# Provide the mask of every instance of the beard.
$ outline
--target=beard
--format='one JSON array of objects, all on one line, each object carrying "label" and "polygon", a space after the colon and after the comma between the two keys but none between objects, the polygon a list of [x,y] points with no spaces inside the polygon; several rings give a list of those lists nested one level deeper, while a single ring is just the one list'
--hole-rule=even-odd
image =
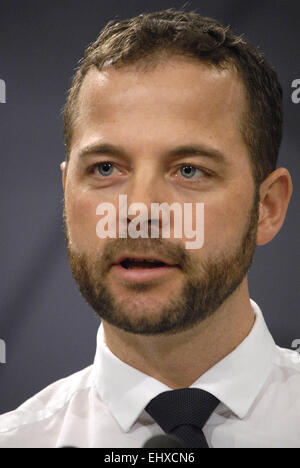
[{"label": "beard", "polygon": [[[259,194],[256,189],[253,205],[248,213],[246,227],[241,236],[239,244],[230,252],[225,251],[217,256],[207,258],[201,263],[192,258],[182,246],[163,239],[140,238],[134,239],[130,238],[108,239],[103,253],[97,258],[92,258],[84,253],[79,253],[74,250],[70,241],[67,216],[64,207],[64,227],[68,256],[73,276],[84,299],[92,307],[99,317],[114,326],[129,333],[144,335],[174,334],[190,329],[216,312],[222,304],[238,287],[245,277],[251,265],[256,245],[256,240],[258,221]],[[169,259],[180,267],[184,278],[181,290],[177,292],[171,291],[170,298],[167,303],[161,304],[155,300],[150,307],[143,304],[143,295],[153,288],[153,284],[131,283],[128,287],[128,298],[122,300],[114,295],[107,284],[106,277],[114,259],[125,251],[131,253],[143,254],[150,252]],[[135,295],[134,300],[130,293]]]}]

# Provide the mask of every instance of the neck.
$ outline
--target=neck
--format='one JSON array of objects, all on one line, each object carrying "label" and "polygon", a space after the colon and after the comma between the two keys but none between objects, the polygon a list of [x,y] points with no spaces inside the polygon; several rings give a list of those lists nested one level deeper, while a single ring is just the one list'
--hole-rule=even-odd
[{"label": "neck", "polygon": [[132,334],[119,329],[103,321],[104,332],[107,346],[117,357],[127,364],[160,381],[172,389],[188,387],[194,383],[199,377],[234,350],[246,337],[252,329],[255,320],[255,316],[250,303],[247,281],[246,278],[237,290],[209,317],[191,329],[172,335],[146,336]]}]

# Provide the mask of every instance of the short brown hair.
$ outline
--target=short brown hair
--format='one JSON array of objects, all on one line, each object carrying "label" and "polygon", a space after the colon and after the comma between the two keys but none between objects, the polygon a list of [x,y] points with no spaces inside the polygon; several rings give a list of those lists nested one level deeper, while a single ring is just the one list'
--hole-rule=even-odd
[{"label": "short brown hair", "polygon": [[121,21],[110,21],[104,28],[94,43],[87,48],[74,76],[64,109],[64,130],[67,161],[70,153],[73,127],[78,110],[77,101],[80,89],[84,78],[91,67],[96,67],[100,70],[107,66],[124,66],[140,62],[146,62],[165,53],[178,54],[194,58],[208,65],[220,68],[235,67],[245,86],[247,103],[247,111],[241,122],[241,132],[249,152],[255,182],[258,186],[275,168],[282,137],[282,89],[276,74],[262,54],[245,39],[234,34],[229,27],[225,27],[215,19],[204,17],[195,12],[186,12],[169,9],[164,11],[142,14],[130,19]]}]

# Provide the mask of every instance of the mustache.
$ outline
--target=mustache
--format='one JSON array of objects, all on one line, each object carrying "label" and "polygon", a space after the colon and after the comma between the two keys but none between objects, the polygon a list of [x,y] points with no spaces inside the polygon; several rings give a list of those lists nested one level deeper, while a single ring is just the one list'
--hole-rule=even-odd
[{"label": "mustache", "polygon": [[[190,275],[197,274],[197,262],[192,258],[183,245],[167,239],[160,238],[135,238],[128,237],[126,238],[107,238],[104,246],[99,251],[96,247],[92,260],[90,253],[89,255],[92,268],[102,277],[108,272],[114,261],[124,253],[135,253],[141,255],[154,255],[163,257],[170,262],[179,266],[183,273]],[[72,248],[68,226],[68,222],[64,204],[63,215],[63,227],[68,256],[71,263],[78,262],[80,263],[88,260],[86,253],[75,253]]]},{"label": "mustache", "polygon": [[166,258],[170,263],[177,264],[183,271],[187,271],[191,269],[193,265],[193,262],[183,246],[174,243],[160,238],[139,238],[135,239],[129,238],[120,238],[116,239],[108,239],[104,248],[101,259],[102,274],[108,271],[114,261],[125,252],[129,254],[132,253],[143,255],[151,255],[159,257],[160,256]]}]

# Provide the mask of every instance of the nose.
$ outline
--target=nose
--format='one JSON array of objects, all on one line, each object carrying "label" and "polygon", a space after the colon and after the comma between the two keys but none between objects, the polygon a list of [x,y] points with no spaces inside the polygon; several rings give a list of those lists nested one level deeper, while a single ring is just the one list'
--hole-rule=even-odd
[{"label": "nose", "polygon": [[[157,202],[158,204],[160,201],[160,195],[163,191],[161,182],[158,176],[150,172],[144,171],[140,173],[135,175],[130,182],[127,191],[128,205],[139,204],[143,204],[148,209],[149,213],[151,208],[151,203]],[[133,215],[129,215],[131,220]]]},{"label": "nose", "polygon": [[136,170],[127,186],[127,201],[128,205],[127,224],[128,224],[138,215],[143,225],[148,224],[147,229],[150,237],[151,224],[153,229],[160,232],[162,227],[161,213],[157,219],[157,217],[151,218],[151,209],[152,203],[160,204],[167,201],[167,185],[162,173],[158,170],[160,169],[149,165],[145,165]]}]

